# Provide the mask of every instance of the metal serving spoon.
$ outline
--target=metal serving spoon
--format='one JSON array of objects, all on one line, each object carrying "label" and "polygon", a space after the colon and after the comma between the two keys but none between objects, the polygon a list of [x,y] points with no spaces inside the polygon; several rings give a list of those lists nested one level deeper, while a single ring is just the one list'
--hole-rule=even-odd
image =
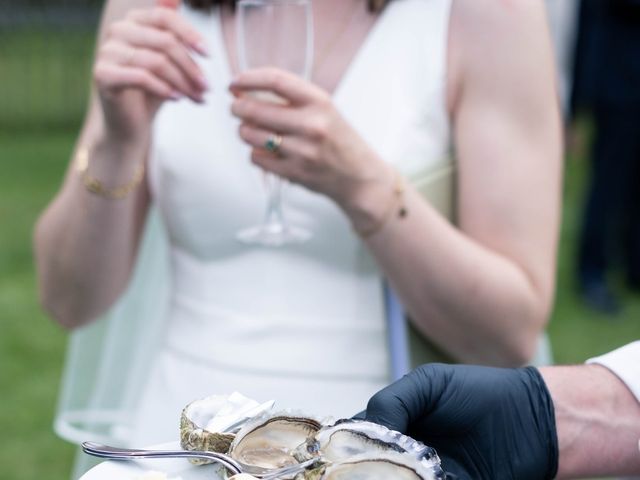
[{"label": "metal serving spoon", "polygon": [[194,458],[205,459],[219,463],[229,470],[232,474],[247,473],[258,478],[265,480],[275,480],[282,476],[294,474],[299,472],[316,462],[316,458],[302,463],[287,466],[277,469],[272,469],[243,464],[228,456],[220,453],[204,451],[170,450],[157,450],[129,449],[113,447],[92,442],[83,442],[82,447],[83,451],[87,454],[102,458],[121,460],[133,460],[143,458]]}]

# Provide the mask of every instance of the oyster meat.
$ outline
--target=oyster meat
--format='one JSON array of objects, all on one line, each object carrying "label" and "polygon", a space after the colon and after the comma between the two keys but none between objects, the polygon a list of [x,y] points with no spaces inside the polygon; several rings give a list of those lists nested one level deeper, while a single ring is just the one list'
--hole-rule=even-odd
[{"label": "oyster meat", "polygon": [[307,439],[305,443],[296,449],[294,455],[299,462],[307,460],[315,456],[336,463],[364,454],[371,455],[376,452],[383,453],[393,452],[404,453],[422,462],[428,467],[439,465],[440,461],[435,450],[412,438],[375,423],[365,421],[348,419],[339,421],[331,426],[327,426],[318,431],[315,436]]},{"label": "oyster meat", "polygon": [[351,459],[336,463],[332,463],[316,469],[304,472],[295,477],[295,480],[387,480],[391,479],[398,480],[435,480],[435,477],[430,469],[414,458],[410,456],[396,452],[380,453],[373,456],[369,454],[352,457]]},{"label": "oyster meat", "polygon": [[322,426],[321,422],[311,418],[282,413],[271,416],[262,417],[249,422],[238,432],[229,449],[228,454],[236,460],[244,464],[258,467],[274,469],[299,463],[293,455],[293,451],[316,433]]}]

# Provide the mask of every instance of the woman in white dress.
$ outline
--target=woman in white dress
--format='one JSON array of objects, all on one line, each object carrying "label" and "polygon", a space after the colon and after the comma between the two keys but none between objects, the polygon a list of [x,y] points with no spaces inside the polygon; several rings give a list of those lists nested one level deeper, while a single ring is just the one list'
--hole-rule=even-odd
[{"label": "woman in white dress", "polygon": [[[276,399],[281,407],[293,407],[321,415],[347,416],[362,408],[369,396],[390,380],[382,279],[387,278],[409,312],[414,327],[439,351],[456,361],[500,365],[519,365],[532,360],[552,306],[560,191],[560,131],[551,52],[543,5],[536,1],[498,2],[491,0],[395,0],[387,2],[356,0],[314,1],[316,63],[310,82],[271,68],[237,75],[233,8],[218,1],[108,0],[103,16],[94,69],[95,88],[65,183],[36,226],[35,245],[43,305],[62,326],[82,332],[116,302],[129,283],[136,259],[147,251],[139,248],[150,206],[156,206],[168,238],[169,278],[167,309],[161,317],[142,308],[120,322],[122,331],[102,333],[114,359],[127,359],[138,347],[126,346],[129,329],[154,339],[142,366],[116,368],[116,375],[108,376],[103,352],[96,372],[71,349],[69,365],[102,380],[99,390],[106,396],[125,391],[127,410],[116,422],[103,411],[93,412],[107,439],[152,444],[176,438],[179,408],[193,398],[236,390],[259,400]],[[235,232],[259,219],[266,203],[260,169],[272,172],[293,181],[287,197],[288,216],[314,233],[309,243],[278,249],[246,247],[236,241]],[[271,90],[289,101],[286,105],[271,105],[242,94],[256,89]],[[438,207],[450,195],[455,164],[455,225]],[[159,259],[153,258],[138,283],[149,289]],[[267,140],[282,139],[277,153],[265,150]],[[150,306],[164,304],[164,296],[152,291]],[[100,395],[94,389],[82,397],[88,405]],[[81,335],[73,338],[80,351],[84,342]]]}]

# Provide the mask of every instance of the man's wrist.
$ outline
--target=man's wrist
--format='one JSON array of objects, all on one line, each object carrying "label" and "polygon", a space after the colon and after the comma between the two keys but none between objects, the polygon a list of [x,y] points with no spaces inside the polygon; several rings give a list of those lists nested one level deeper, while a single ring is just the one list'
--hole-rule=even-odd
[{"label": "man's wrist", "polygon": [[639,473],[640,465],[640,452],[638,452],[638,437],[640,437],[640,407],[624,384],[606,368],[596,365],[586,366],[548,367],[540,368],[541,374],[546,383],[554,403],[559,452],[558,478],[567,478],[583,476]]},{"label": "man's wrist", "polygon": [[589,359],[586,363],[591,364],[598,364],[606,367],[622,380],[640,402],[640,340],[626,345],[608,353],[600,356]]}]

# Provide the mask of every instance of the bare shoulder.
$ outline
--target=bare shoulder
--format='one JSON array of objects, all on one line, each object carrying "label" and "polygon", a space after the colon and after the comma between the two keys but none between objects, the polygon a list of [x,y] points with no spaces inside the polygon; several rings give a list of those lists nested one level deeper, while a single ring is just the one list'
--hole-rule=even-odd
[{"label": "bare shoulder", "polygon": [[451,74],[451,95],[459,95],[460,90],[468,88],[468,82],[471,78],[474,84],[482,83],[483,78],[496,86],[537,68],[541,68],[545,76],[552,70],[552,50],[544,2],[540,0],[453,0],[449,46],[449,63]]},{"label": "bare shoulder", "polygon": [[[452,31],[463,41],[468,39],[481,44],[498,40],[525,36],[531,33],[547,28],[545,5],[542,0],[453,0],[452,15]],[[499,48],[501,45],[491,45]]]}]

